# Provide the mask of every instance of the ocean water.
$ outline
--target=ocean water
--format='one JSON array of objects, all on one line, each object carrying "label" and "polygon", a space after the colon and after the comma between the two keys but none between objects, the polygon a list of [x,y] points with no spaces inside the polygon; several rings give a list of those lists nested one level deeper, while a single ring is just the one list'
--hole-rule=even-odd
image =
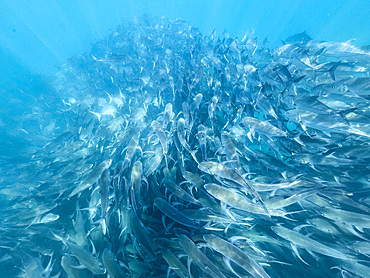
[{"label": "ocean water", "polygon": [[0,277],[369,277],[370,169],[370,69],[370,5],[365,1],[177,1],[69,1],[0,1],[0,247]]}]

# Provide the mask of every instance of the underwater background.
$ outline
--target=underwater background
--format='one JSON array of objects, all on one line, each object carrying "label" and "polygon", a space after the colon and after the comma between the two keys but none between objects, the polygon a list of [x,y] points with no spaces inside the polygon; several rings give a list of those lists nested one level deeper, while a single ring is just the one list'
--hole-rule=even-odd
[{"label": "underwater background", "polygon": [[364,1],[67,1],[0,1],[0,277],[368,277],[370,249],[370,167],[370,76],[370,4]]}]

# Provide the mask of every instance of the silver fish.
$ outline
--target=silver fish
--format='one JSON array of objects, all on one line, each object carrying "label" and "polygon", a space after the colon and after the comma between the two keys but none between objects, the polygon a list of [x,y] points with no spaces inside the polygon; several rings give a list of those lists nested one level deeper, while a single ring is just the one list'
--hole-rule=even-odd
[{"label": "silver fish", "polygon": [[[217,267],[203,252],[199,250],[192,240],[185,235],[179,235],[179,242],[181,246],[194,263],[198,265],[201,270],[208,274],[212,277],[222,278],[226,278],[226,277]],[[190,269],[189,265],[187,269]]]},{"label": "silver fish", "polygon": [[97,182],[103,171],[109,168],[113,160],[109,159],[104,161],[95,167],[79,185],[68,195],[68,199],[90,187],[96,182]]},{"label": "silver fish", "polygon": [[88,251],[82,247],[79,246],[71,242],[66,241],[66,244],[70,250],[73,256],[75,256],[81,264],[85,266],[88,269],[94,274],[98,275],[100,274],[104,274],[105,272],[103,265],[99,258],[96,257]]},{"label": "silver fish", "polygon": [[249,273],[254,277],[261,277],[266,278],[270,277],[260,265],[252,259],[247,254],[237,247],[229,242],[223,239],[212,234],[208,235],[203,236],[204,239],[210,247],[220,253],[227,258],[231,260],[237,264]]},{"label": "silver fish", "polygon": [[157,197],[154,201],[154,205],[167,216],[173,220],[179,223],[188,227],[197,228],[198,224],[190,219],[175,208],[167,202],[162,199],[163,198]]},{"label": "silver fish", "polygon": [[230,180],[240,185],[241,186],[246,188],[263,207],[266,213],[269,214],[269,213],[263,201],[257,191],[241,176],[228,167],[221,163],[219,163],[210,161],[208,162],[203,162],[198,165],[198,168],[202,171],[216,176],[219,177]]},{"label": "silver fish", "polygon": [[108,274],[113,278],[122,278],[126,277],[126,275],[123,270],[119,265],[113,252],[106,248],[105,250],[104,248],[102,255],[102,259],[104,266],[107,271]]}]

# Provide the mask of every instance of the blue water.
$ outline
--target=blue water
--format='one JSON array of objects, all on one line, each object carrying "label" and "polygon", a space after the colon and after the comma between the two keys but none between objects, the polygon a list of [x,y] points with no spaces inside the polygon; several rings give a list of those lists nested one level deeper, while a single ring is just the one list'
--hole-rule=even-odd
[{"label": "blue water", "polygon": [[[54,231],[58,236],[65,233],[72,234],[79,205],[86,222],[84,228],[93,234],[88,236],[97,244],[98,255],[101,260],[104,247],[117,250],[118,232],[114,223],[108,229],[111,234],[102,239],[92,231],[96,228],[100,229],[101,222],[87,221],[89,213],[86,209],[93,198],[88,190],[80,192],[82,197],[75,195],[67,197],[76,185],[87,176],[88,172],[117,151],[113,145],[115,135],[109,134],[112,127],[106,128],[113,120],[109,114],[103,115],[104,109],[109,108],[109,99],[113,96],[119,96],[122,88],[127,107],[116,104],[113,114],[114,119],[120,118],[115,113],[119,110],[125,123],[130,123],[135,104],[127,101],[133,93],[141,101],[137,87],[127,89],[125,83],[115,83],[121,64],[120,53],[104,53],[103,39],[113,40],[117,26],[145,16],[156,18],[166,18],[172,22],[178,19],[185,21],[201,33],[193,32],[198,36],[218,36],[226,39],[238,37],[240,41],[247,33],[249,38],[257,37],[259,46],[263,44],[269,49],[280,47],[289,36],[305,31],[314,41],[337,42],[347,42],[358,47],[370,45],[370,1],[353,0],[349,1],[288,1],[245,1],[241,0],[219,1],[200,0],[178,1],[71,1],[44,1],[40,0],[18,1],[0,1],[0,191],[0,207],[4,212],[0,218],[0,277],[15,277],[21,272],[26,277],[39,277],[31,273],[41,273],[47,267],[49,260],[55,263],[52,274],[62,273],[60,277],[67,277],[61,266],[61,259],[67,246],[53,236]],[[242,103],[250,98],[250,103],[242,107],[243,116],[252,116],[292,133],[284,143],[269,144],[257,137],[250,141],[245,139],[246,146],[259,155],[258,159],[270,164],[265,168],[258,163],[257,169],[261,171],[266,179],[261,178],[261,182],[277,183],[286,179],[292,181],[296,180],[306,182],[301,191],[294,189],[281,190],[283,197],[302,193],[305,189],[324,190],[322,200],[313,199],[306,207],[295,204],[290,209],[301,213],[291,215],[295,222],[283,219],[270,222],[259,215],[256,229],[260,235],[273,239],[275,243],[255,242],[261,251],[256,253],[256,258],[266,251],[272,257],[262,265],[272,277],[300,277],[298,273],[304,273],[303,277],[319,276],[321,267],[324,275],[329,275],[333,277],[349,277],[349,272],[362,273],[368,268],[368,251],[356,251],[352,244],[369,240],[369,224],[360,223],[359,227],[347,225],[329,214],[339,209],[368,215],[368,195],[369,171],[368,166],[360,167],[370,160],[365,150],[369,144],[368,135],[362,137],[361,131],[368,131],[368,111],[369,95],[360,90],[369,90],[368,83],[361,87],[362,78],[368,78],[369,60],[356,60],[357,56],[347,58],[362,69],[357,72],[350,72],[353,68],[335,72],[337,80],[345,79],[343,88],[361,91],[352,102],[340,101],[330,104],[337,108],[333,123],[348,121],[359,130],[354,131],[346,138],[346,130],[339,129],[328,136],[325,124],[316,128],[312,122],[308,129],[318,130],[318,138],[316,142],[316,131],[305,135],[305,128],[300,121],[289,120],[279,114],[286,106],[280,106],[280,95],[276,99],[267,93],[263,100],[267,105],[276,103],[278,117],[271,116],[268,106],[264,106],[259,95],[262,91],[262,85],[255,86],[256,91],[250,95],[236,95],[236,99],[220,98],[220,107],[231,109],[229,114],[222,111],[231,121],[237,112],[238,107],[231,106],[233,102]],[[287,76],[284,71],[278,73],[289,80],[283,85],[278,83],[263,88],[274,93],[279,92],[287,105],[291,104],[288,100],[296,101],[293,96],[306,95],[311,97],[315,92],[310,89],[317,88],[306,80],[325,84],[334,84],[335,78],[325,71],[318,71],[323,79],[316,80],[305,67]],[[291,229],[296,226],[295,232],[337,248],[344,254],[350,253],[360,259],[361,267],[355,264],[343,262],[335,256],[330,257],[321,252],[304,245],[300,250],[303,260],[296,256],[296,251],[290,247],[289,242],[299,241],[293,236],[286,239],[283,232],[279,234],[270,229],[270,225],[276,227],[280,224]],[[159,209],[153,209],[155,221],[149,220],[147,234],[164,233],[172,240],[179,233],[197,237],[203,230],[194,232],[189,224],[189,232],[176,222],[174,226],[177,231],[168,226],[169,231],[163,230]],[[25,214],[29,206],[33,214],[37,210],[34,204],[40,207],[40,211],[46,206],[52,214],[48,215],[42,211],[40,215],[51,217],[58,216],[58,220],[41,219],[34,216],[38,224],[31,223],[29,218],[24,218],[26,224],[17,222],[18,217],[23,219],[18,210]],[[146,139],[140,155],[136,153],[133,159],[142,160],[144,167],[155,150],[151,144],[152,136],[145,130]],[[326,223],[334,223],[334,228],[326,233],[310,226],[306,231],[308,220],[331,220]],[[161,119],[165,104],[172,101],[170,97],[160,105],[151,108],[148,113],[148,126],[157,116]],[[204,98],[200,109],[204,113],[198,117],[210,128],[211,122],[204,120],[212,94],[204,90]],[[155,273],[156,277],[165,277],[167,266],[159,254],[161,266],[156,265],[156,269],[141,276],[146,277]],[[137,75],[131,80],[133,84],[144,84],[147,72],[129,65]],[[87,150],[95,149],[86,157],[71,158],[79,147],[78,142],[83,142]],[[189,152],[185,151],[187,158],[184,163],[194,172],[205,175],[206,170],[200,173]],[[222,257],[217,252],[199,248],[208,256],[227,269],[221,261]],[[331,163],[331,152],[341,165],[325,165],[313,159],[326,158]],[[207,73],[218,78],[216,67],[205,73],[201,72],[202,86],[209,81]],[[117,155],[109,169],[112,176],[116,164],[122,159],[126,149],[117,147],[118,151],[122,151],[121,156]],[[262,62],[257,59],[255,65],[261,62],[260,73],[270,61],[271,57],[258,53],[254,57],[261,55]],[[156,193],[142,200],[146,210],[153,208],[153,200]],[[231,124],[219,115],[219,131],[224,127],[229,133]],[[58,158],[58,150],[76,142],[76,149],[63,153]],[[162,172],[156,176],[148,176],[148,181],[141,183],[150,186],[153,182],[163,178]],[[223,150],[212,150],[214,157],[223,157],[223,163],[229,163]],[[324,58],[319,62],[310,56],[315,63],[343,62],[338,58]],[[134,274],[133,267],[127,266],[129,260],[115,252],[116,256],[126,264],[124,268]],[[196,148],[198,159],[201,155],[193,130],[193,140],[190,148]],[[320,209],[327,204],[333,205],[325,219]],[[155,60],[153,68],[150,63],[142,66],[149,72],[162,62]],[[85,137],[81,135],[88,129],[95,135],[104,139],[94,141],[87,131]],[[192,266],[194,277],[203,275],[201,268]],[[165,79],[167,90],[163,90],[162,94],[168,96],[172,83]],[[263,199],[273,199],[275,192],[266,193],[262,191]],[[184,69],[190,81],[198,73]],[[182,185],[185,181],[178,171],[175,181]],[[186,99],[189,103],[194,101],[196,93],[192,91]],[[178,254],[186,254],[180,247],[168,248]],[[67,184],[59,197],[57,190],[64,187],[59,184],[59,179]],[[237,235],[245,235],[232,226],[230,234]],[[304,161],[306,153],[314,161],[313,165]],[[102,122],[98,121],[92,113],[102,113]],[[220,181],[208,173],[207,182]],[[345,119],[356,105],[354,118]],[[155,103],[159,99],[147,98],[146,105]],[[247,177],[252,180],[256,177],[253,168]],[[127,251],[133,257],[146,257],[138,253]],[[358,77],[360,85],[347,81]],[[37,270],[24,271],[27,267],[31,268],[33,262]],[[301,90],[297,93],[292,89],[297,83]],[[181,109],[180,105],[174,108],[179,117]],[[174,86],[182,87],[180,77]],[[273,263],[275,258],[281,265],[281,269]],[[226,49],[224,58],[234,50]],[[85,247],[91,254],[91,247],[88,242]],[[192,185],[188,192],[198,192]],[[111,188],[111,207],[114,202],[113,193]],[[161,227],[159,231],[151,231],[152,227]],[[297,152],[296,156],[289,153],[293,148]],[[88,77],[97,75],[97,79],[91,81]],[[171,166],[180,168],[172,159]],[[87,270],[83,277],[92,277]],[[215,231],[218,236],[224,236],[223,232]],[[105,277],[105,274],[98,274],[93,277]],[[244,159],[243,163],[248,164],[251,159]],[[302,181],[298,167],[302,167]],[[335,271],[326,266],[339,267]],[[341,56],[346,64],[346,53]],[[98,215],[95,220],[101,215],[99,202]],[[346,169],[349,158],[352,164]],[[333,187],[333,191],[327,190],[326,186]],[[168,136],[174,136],[174,131],[170,131]],[[359,203],[359,207],[354,208],[353,203]],[[186,60],[189,56],[184,55],[180,58]],[[347,243],[351,247],[349,252],[346,248]],[[94,65],[99,65],[99,69],[94,70]],[[269,263],[273,264],[273,268],[269,270]],[[300,146],[307,143],[307,149]],[[186,266],[186,260],[182,259],[182,263]],[[273,154],[279,159],[270,158]],[[68,76],[69,68],[73,74]],[[15,212],[7,210],[10,206]],[[284,255],[287,251],[285,266]],[[301,134],[305,141],[300,141]],[[280,148],[280,153],[273,148]],[[91,100],[89,93],[95,97]],[[105,77],[99,80],[100,74]],[[131,177],[129,172],[125,178]],[[213,233],[211,228],[207,233]],[[13,264],[15,269],[9,269]],[[239,119],[235,118],[234,125]],[[311,268],[303,261],[307,261]],[[221,138],[220,132],[216,135]],[[150,94],[145,91],[143,95]],[[259,203],[254,200],[254,205]],[[256,54],[250,54],[249,58]]]},{"label": "blue water", "polygon": [[[262,40],[267,36],[272,46],[278,45],[288,36],[306,30],[309,35],[316,40],[335,41],[346,41],[354,39],[356,45],[370,45],[370,20],[369,16],[370,8],[368,1],[364,0],[340,1],[322,1],[318,0],[308,1],[244,1],[240,0],[222,1],[107,1],[47,1],[37,0],[35,1],[0,1],[0,70],[3,74],[1,78],[2,83],[15,74],[22,78],[22,73],[33,72],[47,74],[53,73],[68,57],[89,51],[92,43],[105,37],[108,32],[116,27],[123,19],[141,15],[146,13],[161,16],[165,16],[171,19],[181,18],[197,28],[205,35],[209,34],[215,28],[217,35],[227,30],[232,37],[243,37],[246,31],[254,28],[256,36]],[[21,73],[19,67],[23,69]]]}]

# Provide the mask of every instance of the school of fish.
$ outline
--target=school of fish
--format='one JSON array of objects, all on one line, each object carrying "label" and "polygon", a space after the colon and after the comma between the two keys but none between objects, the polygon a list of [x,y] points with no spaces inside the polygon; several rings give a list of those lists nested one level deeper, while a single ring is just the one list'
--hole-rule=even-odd
[{"label": "school of fish", "polygon": [[[144,16],[124,23],[102,40],[94,44],[90,52],[73,57],[60,68],[52,84],[59,101],[48,105],[54,109],[48,116],[53,123],[52,134],[43,128],[45,144],[33,150],[28,161],[10,169],[13,184],[0,188],[0,193],[7,204],[0,212],[0,270],[4,277],[213,277],[370,277],[370,53],[367,47],[356,47],[350,42],[341,43],[312,40],[305,32],[288,37],[281,46],[270,49],[267,41],[258,41],[251,30],[242,38],[231,38],[226,31],[220,37],[214,32],[206,36],[182,20]],[[42,119],[42,108],[31,116]]]}]

